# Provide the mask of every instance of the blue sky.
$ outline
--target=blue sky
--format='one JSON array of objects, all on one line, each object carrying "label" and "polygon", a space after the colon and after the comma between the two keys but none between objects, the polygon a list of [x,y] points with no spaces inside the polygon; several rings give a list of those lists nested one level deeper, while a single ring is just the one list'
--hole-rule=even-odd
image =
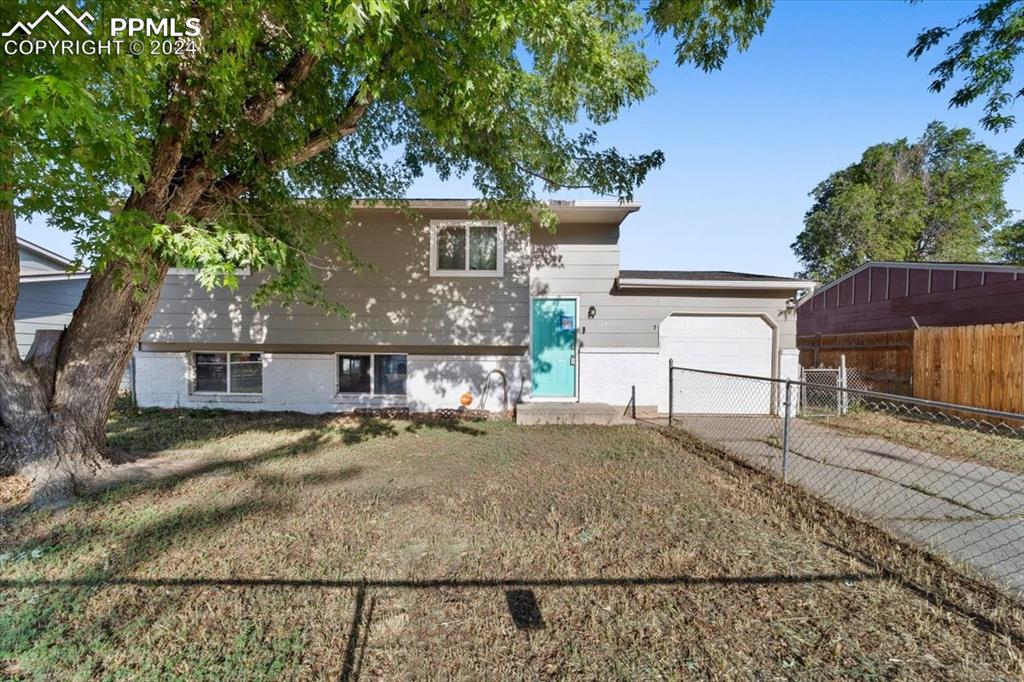
[{"label": "blue sky", "polygon": [[[810,202],[808,192],[830,173],[857,160],[866,146],[903,137],[917,138],[932,119],[976,130],[979,138],[998,150],[1010,153],[1024,125],[997,136],[980,130],[981,106],[952,110],[947,108],[949,93],[930,94],[928,70],[940,57],[936,51],[916,63],[905,56],[921,28],[951,24],[970,12],[975,2],[808,2],[779,1],[763,33],[745,53],[732,55],[722,71],[708,74],[674,64],[669,43],[651,46],[650,53],[661,62],[653,76],[657,93],[600,130],[604,143],[635,154],[661,148],[668,160],[635,195],[644,208],[626,220],[621,236],[623,269],[720,269],[787,275],[799,268],[790,248]],[[470,180],[444,182],[425,176],[408,192],[410,197],[462,197],[475,195]],[[19,225],[19,235],[59,252],[70,254],[70,236],[46,226],[43,219]],[[1024,171],[1019,169],[1005,187],[1010,208],[1024,212]],[[560,198],[595,198],[581,192],[566,192]],[[1018,101],[1017,118],[1024,122],[1024,111]]]}]

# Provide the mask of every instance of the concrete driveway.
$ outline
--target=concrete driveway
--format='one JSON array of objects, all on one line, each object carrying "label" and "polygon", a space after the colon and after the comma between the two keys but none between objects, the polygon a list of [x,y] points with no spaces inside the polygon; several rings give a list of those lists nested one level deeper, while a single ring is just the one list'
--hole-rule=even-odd
[{"label": "concrete driveway", "polygon": [[[966,563],[994,577],[1019,595],[1024,595],[1024,477],[970,461],[959,461],[874,436],[852,435],[800,417],[791,421],[788,479],[847,509],[881,522],[899,534]],[[782,419],[764,416],[679,416],[673,423],[701,438],[715,443],[765,470],[782,473]]]}]

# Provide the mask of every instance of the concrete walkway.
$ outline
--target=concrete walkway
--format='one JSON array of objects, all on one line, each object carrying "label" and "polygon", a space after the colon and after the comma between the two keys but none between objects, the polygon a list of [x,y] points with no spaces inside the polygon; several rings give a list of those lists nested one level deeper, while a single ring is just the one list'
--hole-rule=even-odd
[{"label": "concrete walkway", "polygon": [[[788,479],[843,507],[880,522],[900,534],[992,575],[1018,594],[1024,596],[1024,477],[974,462],[954,460],[874,436],[852,435],[806,419],[795,419],[791,422]],[[705,440],[711,441],[761,468],[782,475],[782,422],[779,418],[736,416],[685,416],[674,419],[674,424]]]}]

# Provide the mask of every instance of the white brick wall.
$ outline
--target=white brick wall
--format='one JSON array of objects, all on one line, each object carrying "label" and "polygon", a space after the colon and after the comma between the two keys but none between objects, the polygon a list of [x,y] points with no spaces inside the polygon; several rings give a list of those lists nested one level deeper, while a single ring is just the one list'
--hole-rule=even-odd
[{"label": "white brick wall", "polygon": [[579,385],[580,402],[591,403],[602,403],[618,406],[626,406],[630,401],[632,385],[636,386],[638,406],[654,406],[666,401],[662,387],[667,380],[662,374],[667,375],[667,366],[660,368],[658,348],[617,349],[613,348],[584,348],[580,350]]},{"label": "white brick wall", "polygon": [[[668,409],[668,368],[667,361],[657,348],[616,349],[612,348],[582,348],[580,356],[580,401],[604,403],[623,407],[629,403],[631,386],[636,385],[638,407],[657,406],[659,412],[666,413]],[[798,349],[780,349],[779,354],[779,378],[799,379]]]},{"label": "white brick wall", "polygon": [[[236,410],[296,411],[310,413],[344,412],[359,407],[407,406],[416,412],[458,407],[460,395],[467,391],[473,394],[476,408],[486,377],[495,369],[503,371],[509,382],[509,404],[530,399],[530,364],[528,356],[444,356],[410,355],[408,365],[407,398],[369,397],[363,399],[336,396],[336,362],[334,354],[301,354],[263,353],[263,392],[261,396],[218,396],[189,394],[188,354],[173,352],[139,352],[136,356],[138,401],[140,406],[172,407],[219,407]],[[636,386],[638,407],[656,406],[660,412],[667,412],[668,368],[657,348],[583,348],[579,356],[579,402],[625,406],[629,403],[631,387]],[[799,369],[796,349],[782,349],[779,360],[780,378],[798,378]],[[500,377],[491,374],[491,389],[484,407],[490,410],[500,410],[502,392]]]},{"label": "white brick wall", "polygon": [[784,348],[779,351],[779,379],[801,380],[801,376],[799,360],[799,350],[795,348]]},{"label": "white brick wall", "polygon": [[171,408],[188,406],[188,389],[187,382],[188,370],[186,353],[164,353],[136,352],[136,390],[138,405],[146,407],[151,406]]},{"label": "white brick wall", "polygon": [[[789,379],[796,381],[801,380],[801,369],[799,363],[799,350],[795,348],[787,348],[779,351],[779,378],[783,380]],[[785,407],[785,383],[776,384],[777,396],[775,403],[776,413],[780,415],[784,413]],[[800,386],[792,386],[791,391],[791,409],[795,409],[800,401]]]},{"label": "white brick wall", "polygon": [[[139,352],[136,356],[138,403],[144,407],[215,407],[246,411],[295,411],[309,413],[345,412],[360,407],[407,406],[416,411],[459,407],[459,397],[466,391],[473,393],[476,408],[485,380],[491,371],[497,369],[505,372],[509,385],[509,405],[513,404],[522,392],[523,399],[528,399],[530,378],[528,357],[524,356],[409,356],[407,398],[382,396],[362,398],[336,396],[336,362],[334,354],[301,354],[263,353],[263,394],[259,396],[241,395],[193,395],[189,393],[189,375],[188,354],[181,352]],[[493,410],[501,409],[502,385],[497,375],[492,375],[489,396],[483,407]]]}]

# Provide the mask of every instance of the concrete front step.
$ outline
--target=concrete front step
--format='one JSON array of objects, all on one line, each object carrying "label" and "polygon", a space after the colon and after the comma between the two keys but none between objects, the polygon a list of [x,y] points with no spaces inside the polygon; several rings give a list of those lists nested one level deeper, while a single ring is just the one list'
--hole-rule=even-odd
[{"label": "concrete front step", "polygon": [[624,414],[624,408],[601,403],[549,402],[533,402],[518,405],[516,411],[516,423],[522,425],[557,424],[582,424],[609,425],[632,424],[636,422]]}]

